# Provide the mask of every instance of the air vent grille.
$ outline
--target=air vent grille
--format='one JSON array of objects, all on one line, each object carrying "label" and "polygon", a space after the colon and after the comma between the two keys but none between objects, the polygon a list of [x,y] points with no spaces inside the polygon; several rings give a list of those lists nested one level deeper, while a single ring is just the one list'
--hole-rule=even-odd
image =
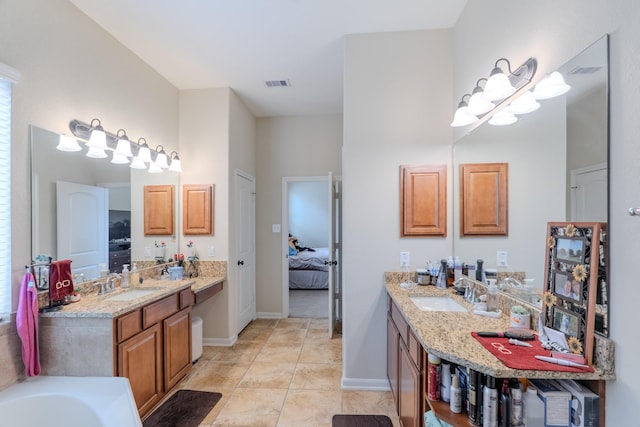
[{"label": "air vent grille", "polygon": [[265,81],[266,86],[270,88],[277,87],[289,87],[291,86],[289,81],[287,80],[267,80],[269,81]]},{"label": "air vent grille", "polygon": [[578,74],[591,74],[595,73],[601,69],[603,68],[600,66],[580,66],[575,68],[569,73],[573,75]]}]

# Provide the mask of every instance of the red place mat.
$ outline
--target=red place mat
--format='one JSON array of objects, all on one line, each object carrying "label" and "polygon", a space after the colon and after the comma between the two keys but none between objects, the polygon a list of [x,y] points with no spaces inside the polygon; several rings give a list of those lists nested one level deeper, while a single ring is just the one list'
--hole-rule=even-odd
[{"label": "red place mat", "polygon": [[[527,341],[532,347],[519,346],[510,344],[508,338],[494,337],[479,337],[476,332],[471,332],[473,337],[506,366],[513,369],[528,370],[540,370],[551,371],[574,372],[579,373],[594,372],[593,368],[579,368],[554,364],[536,359],[534,355],[550,356],[550,351],[543,348],[538,339]],[[491,343],[497,343],[495,348]],[[505,354],[508,350],[512,354]],[[500,343],[504,347],[499,347]]]}]

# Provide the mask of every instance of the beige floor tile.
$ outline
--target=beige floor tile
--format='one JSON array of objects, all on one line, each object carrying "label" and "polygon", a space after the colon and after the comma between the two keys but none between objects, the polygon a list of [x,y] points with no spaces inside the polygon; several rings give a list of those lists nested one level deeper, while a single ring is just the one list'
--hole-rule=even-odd
[{"label": "beige floor tile", "polygon": [[329,337],[327,328],[321,329],[320,328],[316,329],[309,328],[306,335],[307,341],[318,342],[330,342],[331,338]]},{"label": "beige floor tile", "polygon": [[212,425],[217,426],[270,427],[275,427],[287,393],[287,389],[249,389],[237,388],[230,397]]},{"label": "beige floor tile", "polygon": [[203,426],[211,426],[214,422],[226,404],[233,393],[235,388],[217,388],[213,391],[223,394],[221,398],[207,415],[200,425]]},{"label": "beige floor tile", "polygon": [[307,335],[307,329],[297,329],[281,328],[277,328],[273,330],[273,331],[267,341],[268,342],[280,342],[297,343],[302,344],[305,339]]},{"label": "beige floor tile", "polygon": [[258,341],[265,342],[270,336],[274,329],[269,327],[256,327],[258,328],[253,328],[249,330],[245,329],[238,337],[238,342]]},{"label": "beige floor tile", "polygon": [[317,364],[297,363],[290,389],[321,390],[341,390],[342,369],[341,365],[333,364]]},{"label": "beige floor tile", "polygon": [[342,364],[342,344],[340,340],[332,340],[329,342],[311,342],[307,340],[303,345],[299,361],[301,363],[321,363]]},{"label": "beige floor tile", "polygon": [[197,369],[198,370],[185,381],[185,388],[191,388],[197,390],[217,391],[216,388],[232,388],[237,386],[245,374],[251,364],[247,362],[227,362],[207,361]]},{"label": "beige floor tile", "polygon": [[252,362],[263,347],[265,342],[257,341],[240,341],[229,347],[213,347],[208,356],[212,360],[217,361]]},{"label": "beige floor tile", "polygon": [[259,329],[260,328],[269,328],[274,329],[277,324],[279,320],[280,319],[256,319],[251,322],[241,333],[245,331],[251,330],[255,328]]},{"label": "beige floor tile", "polygon": [[311,318],[310,321],[309,326],[309,330],[321,329],[328,333],[328,318]]},{"label": "beige floor tile", "polygon": [[285,319],[280,319],[276,325],[276,329],[288,328],[291,329],[307,329],[310,322],[310,318],[287,318]]},{"label": "beige floor tile", "polygon": [[262,348],[254,360],[257,362],[297,362],[303,344],[280,342],[271,342],[267,341]]},{"label": "beige floor tile", "polygon": [[331,427],[331,421],[334,414],[339,414],[341,410],[341,391],[299,390],[290,390],[285,401],[277,426],[278,427]]},{"label": "beige floor tile", "polygon": [[390,391],[366,391],[344,390],[342,396],[342,409],[344,414],[380,414],[382,415],[395,414],[395,404],[392,395]]},{"label": "beige floor tile", "polygon": [[290,385],[296,367],[296,363],[258,362],[253,362],[238,385],[238,387],[247,388],[269,388],[288,389]]}]

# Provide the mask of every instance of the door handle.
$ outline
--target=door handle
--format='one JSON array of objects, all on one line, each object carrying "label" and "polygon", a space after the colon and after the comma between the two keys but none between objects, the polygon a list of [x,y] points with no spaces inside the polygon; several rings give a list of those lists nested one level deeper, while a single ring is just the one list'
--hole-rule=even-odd
[{"label": "door handle", "polygon": [[238,260],[237,263],[238,266],[240,266],[244,265],[244,261],[242,260]]}]

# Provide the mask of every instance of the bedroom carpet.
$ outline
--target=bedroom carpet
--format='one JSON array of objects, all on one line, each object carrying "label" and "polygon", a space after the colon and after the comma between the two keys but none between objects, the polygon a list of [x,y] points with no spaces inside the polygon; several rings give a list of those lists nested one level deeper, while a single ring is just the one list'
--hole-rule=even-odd
[{"label": "bedroom carpet", "polygon": [[393,427],[393,424],[390,418],[384,415],[334,415],[332,421],[332,427]]},{"label": "bedroom carpet", "polygon": [[297,318],[328,318],[328,290],[289,290],[289,316]]},{"label": "bedroom carpet", "polygon": [[198,427],[202,421],[221,398],[222,394],[218,393],[201,391],[187,390],[179,390],[149,416],[143,423],[143,427]]}]

